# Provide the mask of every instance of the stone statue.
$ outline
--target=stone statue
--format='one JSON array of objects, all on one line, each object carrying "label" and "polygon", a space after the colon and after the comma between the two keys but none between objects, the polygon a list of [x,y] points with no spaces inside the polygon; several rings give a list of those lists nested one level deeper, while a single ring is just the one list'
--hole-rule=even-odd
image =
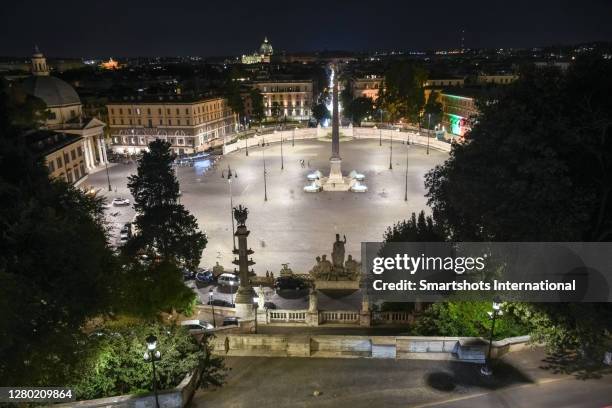
[{"label": "stone statue", "polygon": [[316,264],[309,272],[313,279],[318,279],[320,275],[321,263],[321,258],[322,257],[318,256],[316,258]]},{"label": "stone statue", "polygon": [[331,278],[333,267],[332,263],[328,260],[327,261],[325,253],[322,257],[320,264],[319,279],[326,280],[330,280]]},{"label": "stone statue", "polygon": [[238,226],[245,226],[246,221],[248,216],[248,209],[245,207],[241,205],[237,206],[239,207],[234,207],[233,210],[234,217],[238,224]]},{"label": "stone statue", "polygon": [[348,257],[347,261],[345,263],[345,271],[349,280],[357,280],[359,276],[360,272],[360,263],[356,261],[351,257],[353,256],[349,254]]},{"label": "stone statue", "polygon": [[280,272],[280,276],[291,276],[293,273],[292,269],[288,267],[289,263],[283,263]]},{"label": "stone statue", "polygon": [[336,240],[333,245],[332,257],[333,265],[335,269],[339,270],[343,269],[345,253],[345,245],[347,241],[345,235],[343,241],[340,240],[340,234],[336,234]]}]

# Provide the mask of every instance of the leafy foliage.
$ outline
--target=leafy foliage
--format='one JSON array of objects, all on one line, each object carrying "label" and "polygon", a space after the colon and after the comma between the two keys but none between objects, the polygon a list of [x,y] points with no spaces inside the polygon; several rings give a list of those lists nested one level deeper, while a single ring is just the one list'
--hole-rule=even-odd
[{"label": "leafy foliage", "polygon": [[168,327],[158,324],[135,324],[113,329],[106,329],[90,334],[89,345],[92,351],[83,369],[83,374],[73,386],[79,399],[91,399],[130,393],[152,392],[152,367],[150,362],[145,361],[143,357],[146,350],[145,338],[151,333],[158,338],[158,349],[161,354],[161,359],[155,363],[159,389],[167,389],[175,387],[187,375],[199,367],[204,367],[203,380],[200,385],[204,387],[210,384],[219,384],[224,378],[224,365],[220,358],[211,356],[207,338],[200,345],[184,328],[177,326]]},{"label": "leafy foliage", "polygon": [[[468,336],[489,338],[492,322],[487,312],[491,311],[491,302],[446,302],[432,304],[418,317],[413,328],[415,334],[420,335],[453,336]],[[500,339],[528,334],[531,329],[531,325],[527,324],[514,313],[514,306],[508,305],[503,311],[504,313],[496,318],[494,339]]]},{"label": "leafy foliage", "polygon": [[374,106],[373,102],[371,98],[363,97],[354,98],[350,103],[345,109],[344,115],[351,117],[353,123],[360,127],[362,120],[370,115],[374,114]]},{"label": "leafy foliage", "polygon": [[389,121],[394,121],[404,118],[414,123],[418,122],[419,117],[425,101],[423,86],[427,78],[427,72],[422,68],[407,61],[399,61],[392,64],[386,72],[383,82],[379,90],[379,95],[377,101],[377,109],[382,109]]},{"label": "leafy foliage", "polygon": [[[38,114],[34,112],[15,113],[13,109],[35,110],[37,105],[12,105],[7,92],[1,92],[0,98],[0,199],[4,203],[0,208],[0,325],[0,384],[31,385],[60,384],[71,375],[81,356],[78,343],[83,340],[79,329],[88,318],[110,312],[113,308],[112,298],[116,265],[116,260],[107,243],[106,228],[102,220],[102,200],[89,197],[62,181],[50,181],[47,169],[39,158],[33,157],[25,144],[21,130],[10,125],[14,114],[22,118],[36,118]],[[36,126],[36,121],[32,119],[29,125]]]},{"label": "leafy foliage", "polygon": [[316,119],[317,123],[321,123],[325,120],[331,118],[331,114],[330,112],[324,103],[319,103],[314,106],[312,110],[312,114],[315,119]]},{"label": "leafy foliage", "polygon": [[265,117],[263,96],[260,90],[254,87],[249,93],[251,101],[251,106],[253,118],[261,125],[261,123]]},{"label": "leafy foliage", "polygon": [[[518,80],[493,97],[479,103],[480,114],[469,135],[469,143],[454,145],[448,160],[427,174],[428,199],[435,219],[454,241],[612,241],[612,103],[607,92],[612,86],[612,65],[608,60],[579,60],[565,73],[552,69],[526,69]],[[524,304],[525,314],[534,321],[533,337],[546,341],[553,351],[578,347],[583,355],[593,355],[607,340],[612,330],[611,304]]]},{"label": "leafy foliage", "polygon": [[438,224],[434,222],[431,216],[426,216],[422,210],[417,217],[415,213],[412,214],[410,219],[401,221],[388,228],[383,237],[384,242],[439,242],[445,240],[444,233]]}]

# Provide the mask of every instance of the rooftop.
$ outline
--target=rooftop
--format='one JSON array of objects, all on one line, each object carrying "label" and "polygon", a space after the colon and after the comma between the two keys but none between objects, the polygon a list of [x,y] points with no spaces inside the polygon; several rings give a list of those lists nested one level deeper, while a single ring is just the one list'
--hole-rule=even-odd
[{"label": "rooftop", "polygon": [[35,153],[39,157],[43,157],[61,149],[82,139],[82,137],[77,135],[57,132],[46,130],[35,130],[25,134],[28,145],[31,151]]},{"label": "rooftop", "polygon": [[136,103],[159,104],[190,104],[203,102],[209,100],[218,99],[223,97],[216,95],[198,95],[200,96],[192,95],[125,95],[127,96],[113,97],[109,99],[109,104],[132,104]]}]

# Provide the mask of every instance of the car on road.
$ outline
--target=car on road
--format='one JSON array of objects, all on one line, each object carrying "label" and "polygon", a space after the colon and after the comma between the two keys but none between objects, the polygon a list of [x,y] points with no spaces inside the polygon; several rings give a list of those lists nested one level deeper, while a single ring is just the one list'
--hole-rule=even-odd
[{"label": "car on road", "polygon": [[196,274],[195,275],[195,280],[201,283],[206,283],[210,284],[215,282],[215,279],[213,273],[209,270],[205,270],[200,268]]},{"label": "car on road", "polygon": [[223,320],[223,326],[238,326],[239,324],[239,318],[237,317],[225,317]]},{"label": "car on road", "polygon": [[183,275],[184,281],[194,280],[196,277],[197,273],[186,268],[183,268]]},{"label": "car on road", "polygon": [[119,197],[117,197],[112,200],[112,205],[115,206],[126,206],[130,205],[130,200],[125,198]]},{"label": "car on road", "polygon": [[307,288],[308,284],[302,279],[294,276],[282,276],[275,279],[274,288],[276,290],[301,290]]},{"label": "car on road", "polygon": [[264,309],[277,309],[277,307],[275,303],[271,302],[265,302],[264,305]]},{"label": "car on road", "polygon": [[121,239],[125,239],[127,241],[132,235],[132,228],[131,223],[127,222],[129,223],[124,224],[120,231],[120,237]]},{"label": "car on road", "polygon": [[210,300],[206,303],[209,305],[217,306],[222,307],[228,307],[232,308],[236,306],[230,302],[227,301],[222,299],[213,299],[211,302]]},{"label": "car on road", "polygon": [[211,331],[215,327],[210,323],[203,320],[187,320],[180,322],[180,325],[186,327],[191,334],[197,334]]},{"label": "car on road", "polygon": [[231,273],[223,273],[217,278],[217,282],[219,286],[233,286],[237,287],[239,285],[240,281],[239,277]]}]

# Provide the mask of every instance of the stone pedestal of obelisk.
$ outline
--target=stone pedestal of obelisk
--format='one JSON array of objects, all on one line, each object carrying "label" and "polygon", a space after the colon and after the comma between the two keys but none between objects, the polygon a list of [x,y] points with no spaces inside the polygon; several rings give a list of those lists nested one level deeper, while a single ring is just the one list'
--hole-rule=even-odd
[{"label": "stone pedestal of obelisk", "polygon": [[243,320],[250,319],[254,319],[255,315],[253,304],[253,300],[255,296],[255,292],[250,284],[249,275],[249,267],[256,263],[248,256],[253,254],[253,250],[249,249],[247,243],[247,238],[250,233],[245,224],[248,212],[245,207],[240,206],[234,209],[234,216],[238,224],[235,235],[238,239],[238,247],[233,253],[239,257],[232,262],[239,267],[240,284],[235,297],[235,316]]},{"label": "stone pedestal of obelisk", "polygon": [[332,96],[332,155],[330,158],[330,173],[328,177],[321,180],[322,187],[324,191],[348,191],[350,188],[351,179],[342,177],[341,165],[342,161],[340,155],[339,149],[340,145],[339,138],[339,120],[338,97],[338,77],[337,73],[334,77]]}]

